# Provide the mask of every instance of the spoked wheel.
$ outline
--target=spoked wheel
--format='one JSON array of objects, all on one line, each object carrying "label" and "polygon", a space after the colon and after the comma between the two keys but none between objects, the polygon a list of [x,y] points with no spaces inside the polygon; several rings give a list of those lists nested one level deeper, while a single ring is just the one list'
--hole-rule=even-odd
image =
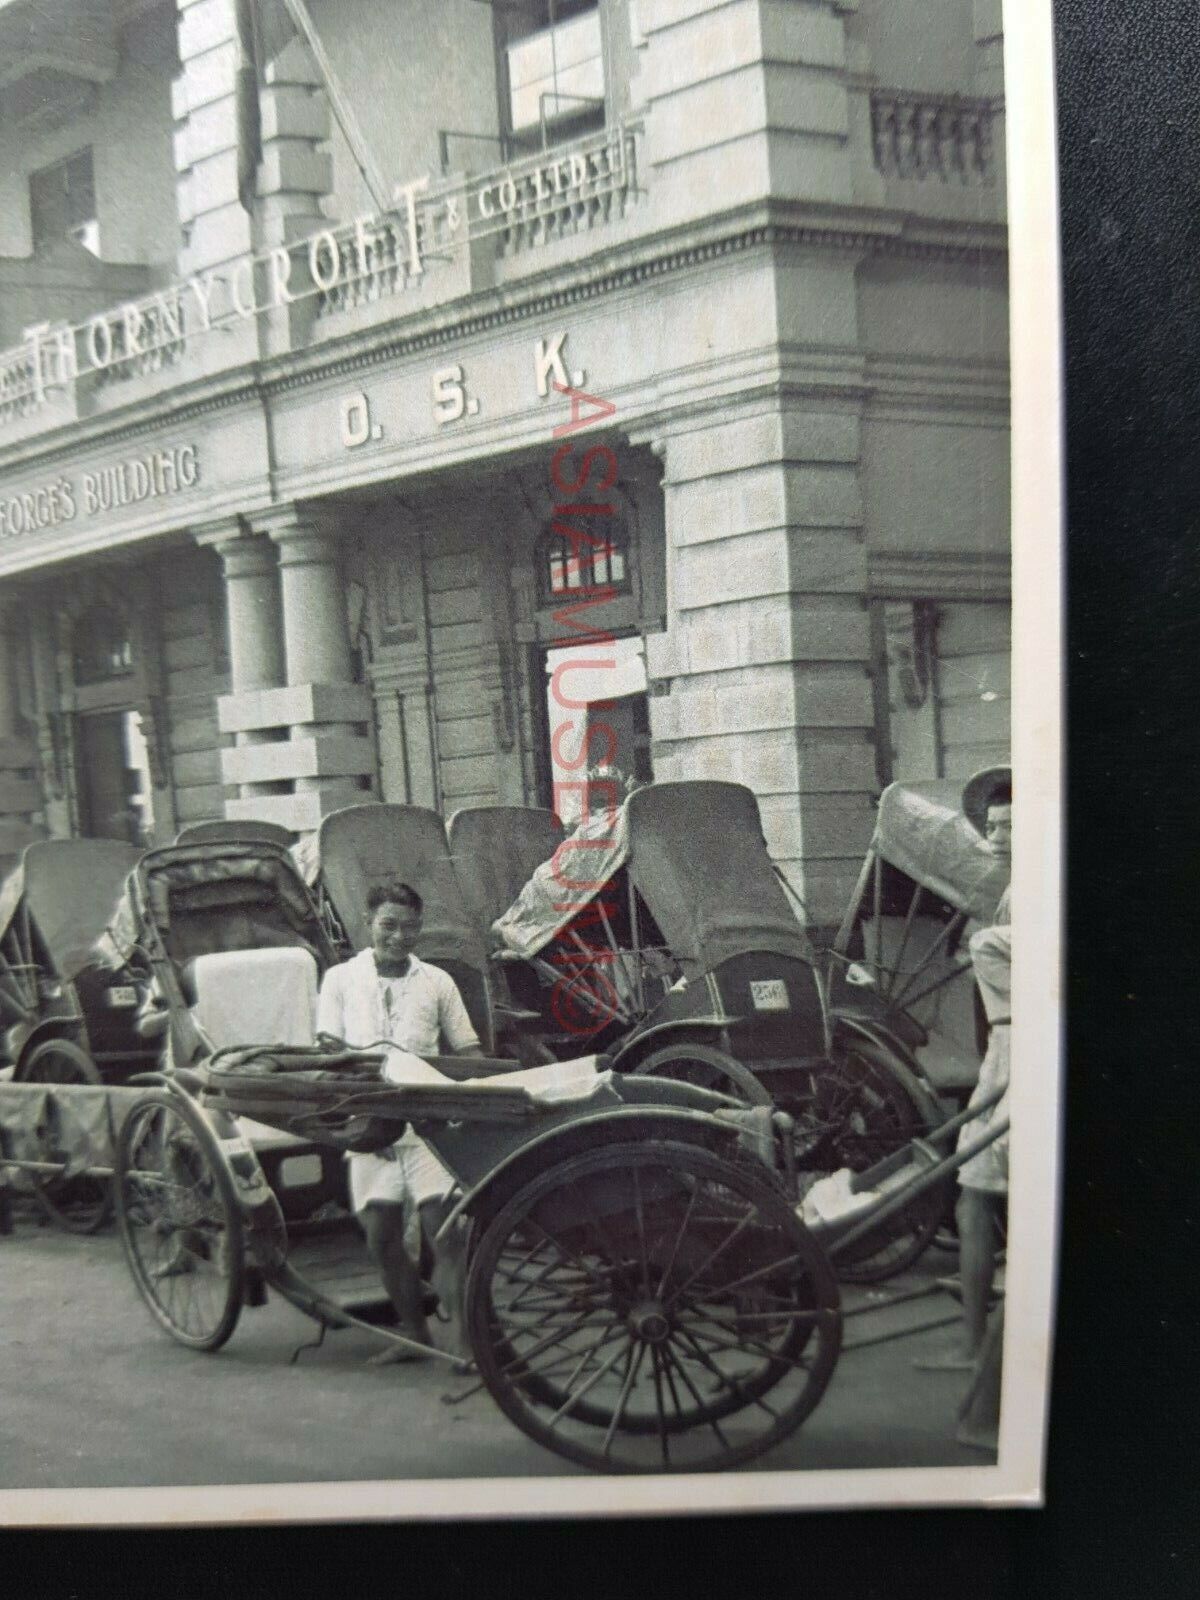
[{"label": "spoked wheel", "polygon": [[814,1409],[836,1364],[842,1332],[838,1287],[826,1258],[773,1181],[755,1162],[736,1162],[683,1142],[642,1142],[605,1146],[564,1160],[522,1186],[485,1228],[472,1263],[467,1290],[467,1321],[479,1374],[502,1409],[528,1436],[573,1462],[608,1472],[703,1471],[729,1467],[756,1457],[790,1435]]},{"label": "spoked wheel", "polygon": [[[904,1069],[881,1053],[855,1044],[817,1077],[809,1110],[796,1118],[797,1166],[810,1183],[823,1174],[845,1168],[859,1173],[928,1132],[939,1119],[936,1104]],[[930,1245],[946,1213],[950,1184],[937,1184],[835,1256],[836,1275],[844,1281],[860,1283],[879,1282],[911,1267]]]},{"label": "spoked wheel", "polygon": [[652,1052],[632,1069],[636,1074],[661,1077],[684,1081],[725,1094],[747,1105],[773,1106],[772,1097],[755,1074],[727,1053],[710,1046],[681,1041]]},{"label": "spoked wheel", "polygon": [[[89,1234],[98,1230],[110,1218],[112,1207],[112,1184],[110,1179],[84,1172],[70,1177],[53,1174],[29,1173],[31,1188],[39,1204],[55,1226],[74,1233]],[[71,1039],[54,1037],[42,1040],[20,1064],[16,1077],[18,1082],[99,1086],[103,1081],[90,1055]],[[51,1138],[41,1153],[48,1162],[63,1162],[68,1154]]]},{"label": "spoked wheel", "polygon": [[157,1321],[179,1342],[195,1349],[216,1350],[228,1340],[240,1315],[245,1285],[245,1251],[243,1226],[232,1183],[216,1141],[202,1114],[186,1100],[168,1091],[151,1091],[133,1105],[122,1127],[118,1143],[115,1181],[118,1223],[127,1260],[139,1292]]}]

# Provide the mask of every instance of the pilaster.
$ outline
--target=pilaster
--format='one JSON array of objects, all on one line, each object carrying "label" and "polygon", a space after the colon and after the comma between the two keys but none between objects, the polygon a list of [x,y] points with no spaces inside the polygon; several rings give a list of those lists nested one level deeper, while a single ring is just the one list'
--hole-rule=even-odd
[{"label": "pilaster", "polygon": [[254,75],[248,48],[245,0],[177,0],[180,71],[172,86],[178,211],[185,241],[180,254],[181,274],[203,274],[252,253],[252,218],[246,202],[256,156],[253,143]]},{"label": "pilaster", "polygon": [[863,515],[859,482],[860,424],[853,403],[766,401],[677,422],[654,445],[664,464],[663,489],[667,544],[668,632],[647,638],[654,770],[658,779],[730,778],[747,784],[759,798],[769,849],[806,904],[811,926],[837,924],[872,831],[874,779],[873,728]]},{"label": "pilaster", "polygon": [[730,205],[769,198],[845,204],[854,198],[843,8],[826,0],[639,0],[641,60],[637,91],[645,106],[647,147],[657,204],[679,220],[712,212],[714,194]]},{"label": "pilaster", "polygon": [[[307,44],[295,35],[276,57],[264,64],[259,92],[261,152],[256,185],[260,241],[262,248],[283,248],[300,239],[313,237],[329,225],[321,201],[332,190],[332,158],[326,147],[331,131],[328,99]],[[287,261],[287,290],[299,298],[269,314],[264,325],[270,347],[286,350],[307,337],[316,313],[316,289],[306,252],[298,252]]]}]

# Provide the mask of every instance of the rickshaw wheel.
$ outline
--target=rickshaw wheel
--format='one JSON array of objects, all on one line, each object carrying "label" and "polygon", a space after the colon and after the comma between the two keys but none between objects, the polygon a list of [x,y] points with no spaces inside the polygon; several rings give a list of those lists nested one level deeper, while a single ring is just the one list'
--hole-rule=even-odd
[{"label": "rickshaw wheel", "polygon": [[244,1230],[233,1184],[215,1138],[201,1112],[175,1093],[153,1090],[135,1102],[127,1116],[118,1139],[115,1185],[118,1224],[127,1262],[141,1296],[157,1321],[176,1341],[194,1349],[215,1350],[229,1340],[243,1305],[246,1272]]},{"label": "rickshaw wheel", "polygon": [[507,1416],[529,1437],[570,1461],[607,1472],[710,1471],[751,1460],[789,1436],[816,1407],[836,1363],[842,1337],[838,1285],[822,1249],[800,1222],[782,1190],[756,1161],[739,1162],[685,1142],[609,1144],[562,1160],[520,1188],[486,1226],[471,1262],[465,1316],[482,1381]]},{"label": "rickshaw wheel", "polygon": [[637,1063],[631,1070],[637,1075],[649,1075],[681,1080],[725,1094],[745,1104],[771,1107],[774,1103],[772,1097],[757,1076],[734,1057],[712,1046],[681,1041],[656,1050]]},{"label": "rickshaw wheel", "polygon": [[[831,1152],[824,1165],[831,1171],[843,1166],[859,1173],[924,1134],[941,1119],[936,1104],[903,1074],[884,1052],[856,1043],[841,1058],[817,1093],[826,1100],[825,1113],[836,1124],[831,1135]],[[912,1267],[930,1245],[947,1211],[949,1183],[936,1185],[834,1258],[836,1271],[841,1281],[862,1284],[881,1282]],[[797,1119],[797,1141],[806,1137],[801,1119]]]},{"label": "rickshaw wheel", "polygon": [[[111,1180],[87,1173],[68,1178],[57,1175],[29,1174],[30,1186],[36,1199],[50,1221],[63,1230],[84,1235],[94,1233],[107,1222],[112,1212],[113,1194]],[[15,1082],[99,1086],[102,1082],[99,1071],[86,1051],[69,1038],[51,1037],[40,1041],[18,1065]],[[58,1159],[65,1153],[47,1149],[47,1159]]]}]

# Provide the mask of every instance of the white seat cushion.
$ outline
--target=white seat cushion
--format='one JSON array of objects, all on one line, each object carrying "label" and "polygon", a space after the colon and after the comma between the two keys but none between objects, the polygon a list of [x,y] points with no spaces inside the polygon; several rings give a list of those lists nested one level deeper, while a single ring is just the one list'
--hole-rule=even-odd
[{"label": "white seat cushion", "polygon": [[194,1018],[214,1047],[219,1049],[260,1044],[311,1046],[315,1038],[317,987],[317,965],[310,952],[293,946],[201,955],[194,960],[192,970],[197,998],[192,1010]]}]

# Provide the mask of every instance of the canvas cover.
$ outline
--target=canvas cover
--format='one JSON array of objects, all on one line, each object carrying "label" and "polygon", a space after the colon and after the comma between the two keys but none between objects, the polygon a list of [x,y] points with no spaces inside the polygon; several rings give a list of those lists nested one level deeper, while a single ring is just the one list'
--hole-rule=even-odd
[{"label": "canvas cover", "polygon": [[[180,961],[212,950],[267,947],[294,943],[298,934],[326,960],[331,956],[315,907],[286,849],[274,843],[247,842],[176,845],[147,852],[127,880],[102,947],[107,960],[116,964],[126,961],[140,942],[147,924],[154,926],[173,960]],[[224,916],[252,924],[244,938],[224,939],[221,924]]]},{"label": "canvas cover", "polygon": [[587,905],[626,862],[629,845],[629,831],[624,807],[614,813],[601,808],[585,817],[582,823],[560,842],[552,856],[538,865],[511,905],[491,925],[493,946],[529,959],[551,942]]},{"label": "canvas cover", "polygon": [[1009,866],[996,862],[986,844],[961,812],[961,786],[952,782],[891,784],[881,796],[872,848],[884,860],[974,920],[984,924],[993,923],[997,906],[1009,879]]},{"label": "canvas cover", "polygon": [[25,822],[4,817],[0,822],[0,879],[4,878],[17,866],[24,851],[30,845],[46,837],[43,831]]},{"label": "canvas cover", "polygon": [[446,829],[450,851],[466,894],[481,928],[487,928],[513,903],[539,866],[550,859],[566,833],[556,813],[544,808],[505,806],[462,808],[450,817]]},{"label": "canvas cover", "polygon": [[630,796],[626,806],[631,846],[628,870],[660,928],[666,944],[687,975],[711,970],[724,960],[748,952],[767,952],[802,960],[812,960],[811,946],[773,866],[764,837],[758,803],[750,788],[720,780],[652,784]]},{"label": "canvas cover", "polygon": [[59,977],[70,980],[94,959],[94,947],[109,923],[124,881],[142,854],[136,847],[119,841],[78,839],[41,840],[27,847],[19,863],[0,886],[0,929],[7,929],[22,900]]},{"label": "canvas cover", "polygon": [[648,785],[632,794],[614,818],[601,809],[565,840],[551,860],[542,865],[492,930],[503,946],[529,958],[559,934],[622,866],[626,867],[663,935],[665,943],[689,975],[706,971],[728,957],[754,950],[811,960],[811,948],[772,865],[763,836],[757,801],[750,790],[736,783],[697,781]]},{"label": "canvas cover", "polygon": [[356,952],[370,947],[370,918],[366,904],[369,890],[381,883],[398,880],[414,888],[424,901],[423,928],[415,950],[419,958],[435,962],[458,961],[481,972],[486,962],[485,942],[452,863],[443,820],[437,812],[421,807],[377,803],[346,808],[325,818],[317,836],[319,878]]},{"label": "canvas cover", "polygon": [[224,842],[263,841],[279,844],[290,850],[294,840],[292,831],[280,825],[261,820],[215,819],[186,825],[177,832],[174,843],[181,844]]}]

